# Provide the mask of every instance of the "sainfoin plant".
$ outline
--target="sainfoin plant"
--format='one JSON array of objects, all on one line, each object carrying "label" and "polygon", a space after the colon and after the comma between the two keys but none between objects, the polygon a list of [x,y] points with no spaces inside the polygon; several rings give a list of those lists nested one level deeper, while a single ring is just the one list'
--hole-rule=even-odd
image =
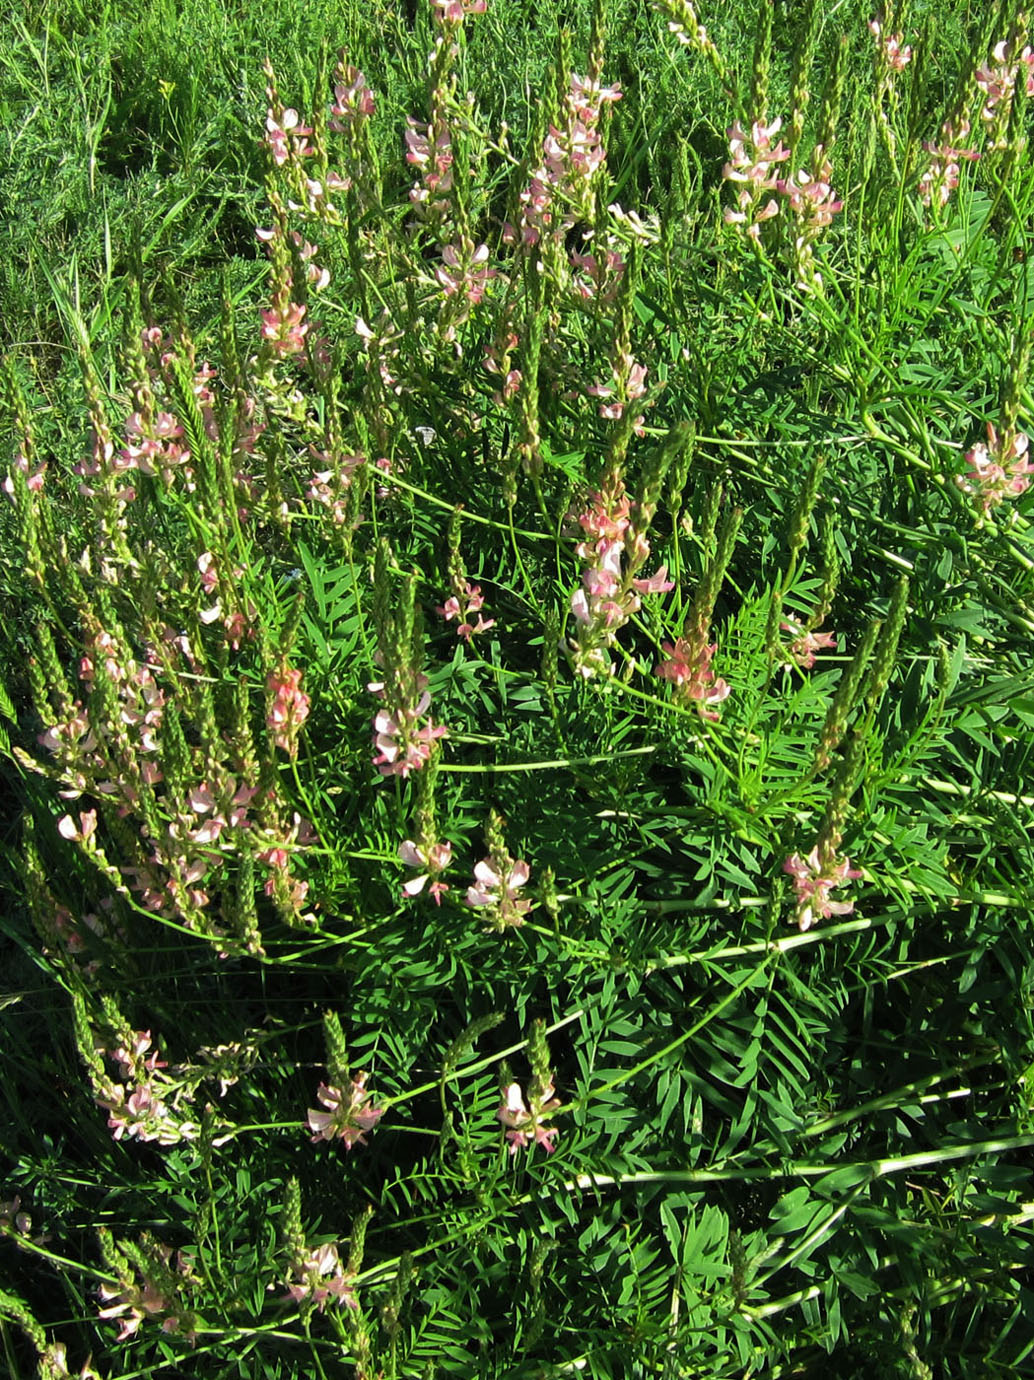
[{"label": "sainfoin plant", "polygon": [[[947,78],[935,28],[902,5],[829,18],[813,0],[783,25],[769,1],[740,29],[681,0],[656,0],[638,36],[622,0],[600,0],[557,34],[514,28],[503,0],[432,0],[386,54],[371,16],[350,9],[349,48],[293,89],[271,60],[258,64],[250,288],[241,289],[229,250],[219,290],[195,313],[130,236],[97,313],[74,273],[49,274],[76,380],[51,349],[17,343],[5,355],[0,740],[10,818],[2,840],[10,988],[0,1007],[9,1059],[0,1208],[0,1323],[16,1376],[681,1376],[1018,1376],[1030,1362],[1034,1033],[1030,1020],[1034,548],[1030,536],[1031,171],[1026,153],[1034,69],[1024,15],[998,6]],[[538,99],[499,87],[521,36]]]}]

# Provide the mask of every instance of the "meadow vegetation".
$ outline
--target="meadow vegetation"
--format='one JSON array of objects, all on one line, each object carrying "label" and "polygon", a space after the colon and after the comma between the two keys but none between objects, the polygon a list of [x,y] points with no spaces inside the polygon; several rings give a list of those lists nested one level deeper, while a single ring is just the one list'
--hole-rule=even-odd
[{"label": "meadow vegetation", "polygon": [[891,8],[768,0],[697,9],[687,0],[273,0],[257,5],[32,0],[8,7],[0,40],[2,393],[0,416],[0,946],[0,1346],[16,1379],[503,1377],[1015,1377],[1034,1367],[1034,960],[1031,396],[1034,52],[1016,4],[902,0]]}]

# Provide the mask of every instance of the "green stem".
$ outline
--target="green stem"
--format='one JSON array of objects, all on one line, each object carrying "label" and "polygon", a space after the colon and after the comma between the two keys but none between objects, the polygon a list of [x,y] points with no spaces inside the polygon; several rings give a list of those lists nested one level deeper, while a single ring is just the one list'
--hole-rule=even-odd
[{"label": "green stem", "polygon": [[444,772],[473,774],[545,770],[606,763],[621,758],[654,754],[657,750],[656,746],[645,747],[583,757],[547,760],[537,762],[489,764],[441,764],[439,771]]}]

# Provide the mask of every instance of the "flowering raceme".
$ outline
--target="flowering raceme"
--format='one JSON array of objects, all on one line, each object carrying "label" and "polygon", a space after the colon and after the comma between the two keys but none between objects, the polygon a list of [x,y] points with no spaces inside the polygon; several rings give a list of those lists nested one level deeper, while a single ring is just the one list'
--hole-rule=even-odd
[{"label": "flowering raceme", "polygon": [[503,1102],[497,1113],[497,1118],[507,1129],[505,1135],[511,1157],[515,1156],[519,1149],[527,1148],[532,1142],[537,1143],[548,1153],[553,1153],[558,1129],[544,1124],[547,1119],[561,1104],[556,1097],[551,1076],[540,1086],[533,1086],[529,1093],[530,1109],[526,1105],[519,1083],[511,1083],[503,1091]]},{"label": "flowering raceme", "polygon": [[836,902],[829,899],[830,892],[848,880],[856,879],[862,875],[860,871],[851,868],[848,857],[837,858],[817,844],[804,860],[796,853],[787,858],[783,870],[793,877],[797,904],[796,919],[801,932],[808,930],[817,919],[850,914],[854,908],[854,901]]},{"label": "flowering raceme", "polygon": [[835,633],[831,632],[819,632],[812,629],[805,629],[800,623],[785,621],[780,624],[782,631],[790,634],[792,638],[789,649],[794,662],[801,670],[810,669],[815,665],[816,653],[821,650],[836,649]]},{"label": "flowering raceme", "polygon": [[987,423],[988,444],[979,443],[966,453],[965,460],[971,466],[965,476],[956,476],[956,482],[963,491],[977,498],[985,515],[1007,497],[1017,497],[1028,490],[1034,466],[1027,458],[1029,439],[1025,433],[1019,432],[1006,433],[999,437],[993,424]]},{"label": "flowering raceme", "polygon": [[[435,741],[448,735],[447,727],[429,722],[418,727],[417,723],[430,706],[430,695],[426,688],[426,677],[420,675],[418,679],[422,691],[415,705],[380,710],[374,717],[374,745],[377,752],[373,760],[384,775],[398,775],[407,780],[410,771],[419,770],[429,761]],[[384,695],[384,682],[372,682],[367,686],[371,693]]]},{"label": "flowering raceme", "polygon": [[309,714],[310,699],[300,688],[302,671],[290,667],[284,661],[277,671],[271,672],[267,679],[267,691],[270,701],[267,717],[267,725],[275,745],[288,752],[292,759],[297,756],[298,734]]},{"label": "flowering raceme", "polygon": [[799,288],[805,291],[822,291],[822,278],[815,266],[812,245],[823,229],[831,224],[834,216],[843,208],[843,202],[836,198],[832,185],[833,170],[829,159],[821,144],[812,151],[810,169],[800,169],[793,178],[777,180],[777,189],[787,200],[794,223],[795,233],[794,246]]},{"label": "flowering raceme", "polygon": [[707,644],[706,639],[695,636],[679,637],[675,644],[663,643],[662,650],[668,654],[668,659],[656,667],[656,674],[672,682],[675,687],[675,700],[695,703],[701,718],[713,722],[719,722],[720,714],[712,707],[724,701],[730,693],[730,687],[724,680],[715,678],[710,666],[718,644]]},{"label": "flowering raceme", "polygon": [[992,52],[992,60],[981,65],[974,75],[974,81],[984,100],[979,116],[990,133],[990,148],[1003,149],[1006,143],[1006,128],[1010,109],[1017,86],[1022,83],[1027,97],[1034,97],[1034,53],[1028,45],[1018,52],[1018,46],[1004,40],[996,44]]},{"label": "flowering raceme", "polygon": [[371,1095],[365,1087],[368,1074],[361,1072],[344,1088],[320,1083],[316,1096],[325,1110],[309,1109],[307,1116],[309,1127],[315,1133],[312,1137],[313,1142],[341,1138],[349,1151],[355,1144],[366,1145],[365,1134],[373,1129],[384,1113],[384,1109],[371,1104]]},{"label": "flowering raceme", "polygon": [[582,575],[582,586],[571,597],[571,610],[576,622],[576,636],[569,648],[576,670],[587,679],[611,668],[605,652],[615,643],[617,632],[641,606],[639,594],[666,592],[674,588],[663,565],[652,577],[640,578],[636,573],[648,560],[650,548],[644,532],[638,531],[631,517],[633,505],[619,476],[607,479],[603,491],[591,494],[577,521],[586,539],[576,545],[576,554],[588,564]]},{"label": "flowering raceme", "polygon": [[326,1243],[308,1249],[305,1255],[292,1263],[287,1296],[297,1303],[310,1302],[322,1313],[328,1302],[337,1302],[353,1310],[359,1306],[354,1287],[355,1271],[346,1271],[341,1261],[337,1243]]},{"label": "flowering raceme", "polygon": [[[463,581],[461,590],[446,600],[445,605],[437,607],[436,611],[448,621],[458,617],[462,619],[457,629],[457,636],[469,642],[472,636],[488,630],[495,625],[495,620],[482,618],[479,612],[484,605],[484,600],[479,586]],[[477,625],[472,625],[469,620],[472,613],[478,613]]]},{"label": "flowering raceme", "polygon": [[181,1101],[183,1090],[176,1080],[162,1072],[168,1064],[158,1059],[157,1052],[147,1053],[151,1045],[150,1031],[134,1032],[131,1049],[121,1046],[103,1052],[118,1065],[122,1083],[109,1078],[95,1079],[95,1100],[109,1115],[108,1125],[116,1141],[126,1136],[145,1142],[155,1141],[166,1146],[197,1138],[200,1128],[196,1123],[180,1113],[177,1104]]},{"label": "flowering raceme", "polygon": [[496,276],[496,271],[485,266],[489,256],[488,244],[483,244],[475,248],[471,242],[461,239],[455,243],[443,246],[441,252],[443,264],[434,271],[445,296],[460,295],[471,305],[475,305],[482,300],[489,280]]},{"label": "flowering raceme", "polygon": [[907,45],[903,46],[903,37],[901,33],[883,35],[881,21],[875,19],[868,22],[868,27],[876,42],[888,70],[901,71],[910,63],[912,56],[912,48]]},{"label": "flowering raceme", "polygon": [[939,141],[924,141],[922,147],[929,156],[929,164],[920,179],[918,191],[925,205],[945,206],[960,182],[960,161],[978,161],[981,155],[977,150],[956,146],[969,134],[970,128],[967,119],[961,118],[956,122],[949,120],[942,125]]},{"label": "flowering raceme", "polygon": [[334,96],[328,128],[331,132],[344,133],[354,123],[373,114],[375,109],[375,98],[362,71],[352,66],[342,63],[336,74],[338,78],[334,86]]},{"label": "flowering raceme", "polygon": [[431,126],[422,124],[408,116],[405,140],[407,147],[406,160],[421,171],[421,181],[410,192],[410,200],[417,206],[430,206],[435,204],[433,199],[452,190],[452,172],[453,158],[451,132],[444,122],[433,133]]},{"label": "flowering raceme", "polygon": [[277,112],[272,106],[267,113],[265,142],[276,166],[281,168],[291,157],[298,158],[313,156],[316,151],[307,141],[313,132],[312,128],[302,124],[297,109],[287,108]]},{"label": "flowering raceme", "polygon": [[597,80],[572,74],[563,107],[562,128],[551,125],[543,143],[541,166],[533,172],[528,187],[519,195],[520,215],[517,227],[507,223],[503,231],[504,242],[534,247],[547,235],[561,238],[581,218],[593,218],[593,196],[596,176],[606,159],[599,128],[603,105],[621,100],[620,86],[604,86]]},{"label": "flowering raceme", "polygon": [[487,858],[477,863],[474,868],[475,884],[468,888],[466,900],[469,906],[485,909],[489,928],[499,931],[524,924],[524,915],[531,909],[532,901],[519,897],[519,890],[528,883],[530,875],[529,865],[523,861],[514,861],[507,856],[504,860]]},{"label": "flowering raceme", "polygon": [[419,894],[431,879],[429,892],[437,905],[441,905],[441,895],[450,889],[448,885],[437,880],[438,874],[447,869],[451,862],[452,844],[448,841],[431,844],[419,844],[407,839],[399,846],[399,856],[403,863],[414,869],[424,869],[422,873],[403,884],[403,892],[410,897]]},{"label": "flowering raceme", "polygon": [[772,140],[780,131],[782,122],[777,119],[768,125],[754,121],[748,134],[738,119],[728,130],[730,161],[723,167],[723,179],[740,186],[737,196],[737,209],[726,208],[722,215],[726,223],[745,225],[747,234],[754,240],[759,239],[761,223],[779,214],[779,202],[771,197],[761,206],[765,191],[775,191],[779,186],[774,170],[777,165],[790,157],[790,150],[780,142],[773,147]]}]

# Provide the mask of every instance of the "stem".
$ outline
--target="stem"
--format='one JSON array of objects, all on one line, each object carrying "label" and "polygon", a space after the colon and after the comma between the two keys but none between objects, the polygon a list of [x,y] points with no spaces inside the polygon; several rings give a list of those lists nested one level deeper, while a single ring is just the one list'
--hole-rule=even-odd
[{"label": "stem", "polygon": [[476,774],[485,773],[530,771],[565,768],[574,766],[593,765],[609,762],[621,758],[652,754],[658,750],[655,745],[578,758],[569,758],[520,763],[486,764],[441,764],[438,771],[445,772]]}]

